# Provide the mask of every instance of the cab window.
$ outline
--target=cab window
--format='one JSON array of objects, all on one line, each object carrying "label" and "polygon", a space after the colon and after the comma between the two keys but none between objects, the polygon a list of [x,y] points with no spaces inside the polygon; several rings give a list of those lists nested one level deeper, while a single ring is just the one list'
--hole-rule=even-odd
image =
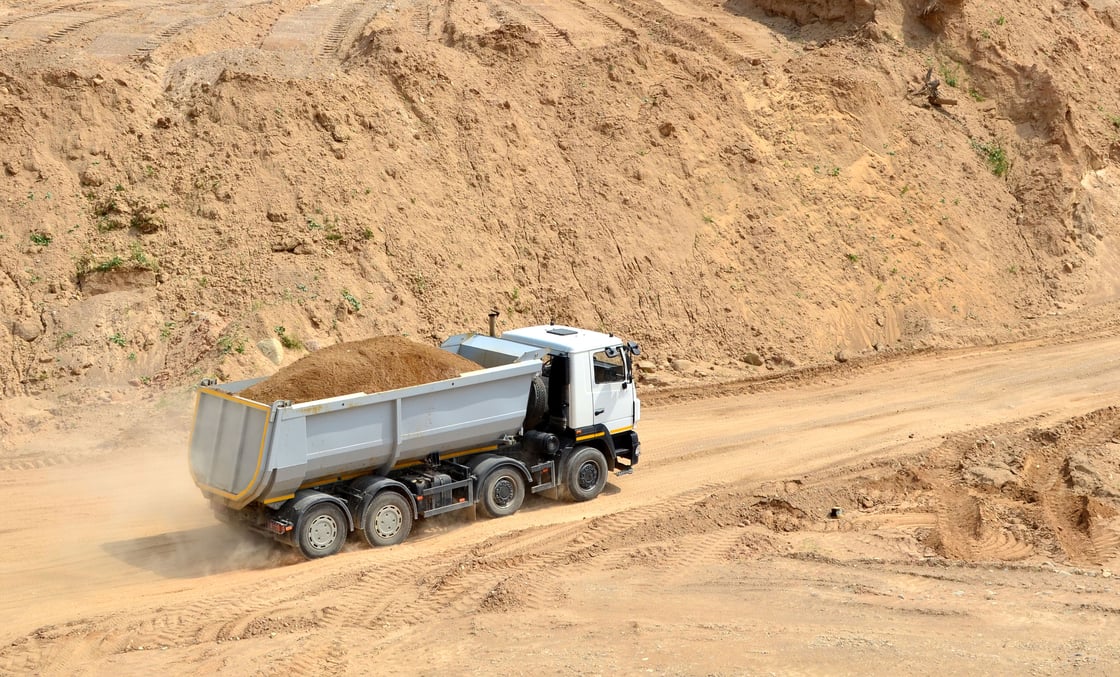
[{"label": "cab window", "polygon": [[594,383],[603,383],[622,382],[626,380],[625,352],[619,349],[601,351],[594,353],[592,357],[594,373]]}]

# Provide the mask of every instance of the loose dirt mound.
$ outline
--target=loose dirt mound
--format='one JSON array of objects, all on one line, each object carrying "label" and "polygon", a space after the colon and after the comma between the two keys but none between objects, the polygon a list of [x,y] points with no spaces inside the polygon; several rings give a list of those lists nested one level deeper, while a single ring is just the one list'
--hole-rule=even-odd
[{"label": "loose dirt mound", "polygon": [[478,364],[457,355],[396,336],[382,336],[359,341],[340,343],[313,353],[279,370],[275,375],[238,393],[243,397],[263,402],[284,399],[299,403],[359,392],[373,393],[451,378],[479,368]]},{"label": "loose dirt mound", "polygon": [[[1047,429],[1021,429],[1011,424],[949,437],[941,447],[902,462],[874,463],[812,478],[771,483],[759,487],[758,495],[730,492],[712,497],[711,514],[731,515],[745,523],[761,525],[774,532],[872,531],[884,538],[893,538],[904,553],[968,562],[1052,561],[1080,565],[1104,565],[1120,555],[1120,488],[1115,480],[1120,474],[1120,461],[1116,453],[1120,440],[1120,408],[1110,407]],[[829,521],[828,514],[833,506],[841,508],[841,519]]]}]

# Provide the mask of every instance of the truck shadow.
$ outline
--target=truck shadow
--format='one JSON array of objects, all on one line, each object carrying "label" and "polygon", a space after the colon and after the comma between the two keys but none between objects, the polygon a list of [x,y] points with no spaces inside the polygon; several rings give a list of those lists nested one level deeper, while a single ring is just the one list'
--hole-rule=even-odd
[{"label": "truck shadow", "polygon": [[151,536],[105,543],[101,548],[110,555],[132,566],[147,570],[167,578],[196,578],[230,571],[269,568],[297,563],[304,560],[299,553],[291,548],[254,533],[222,524],[215,525]]},{"label": "truck shadow", "polygon": [[[272,568],[305,562],[298,550],[247,530],[224,524],[218,523],[213,525],[150,536],[104,543],[101,547],[106,553],[129,565],[152,572],[166,578],[198,578],[231,571]],[[411,535],[405,543],[433,538],[486,519],[476,515],[476,509],[469,508],[415,522]],[[518,513],[528,513],[554,508],[567,502],[543,495],[529,495]],[[356,531],[344,547],[344,552],[370,548]],[[611,496],[620,493],[618,486],[608,483],[600,496]]]},{"label": "truck shadow", "polygon": [[[416,520],[412,532],[405,544],[409,542],[434,538],[474,523],[489,520],[478,513],[476,508],[468,508],[425,519]],[[556,508],[559,505],[571,505],[564,499],[557,499],[547,492],[540,494],[532,494],[527,497],[517,514],[529,513]],[[608,482],[599,497],[618,495],[622,491],[619,487]]]}]

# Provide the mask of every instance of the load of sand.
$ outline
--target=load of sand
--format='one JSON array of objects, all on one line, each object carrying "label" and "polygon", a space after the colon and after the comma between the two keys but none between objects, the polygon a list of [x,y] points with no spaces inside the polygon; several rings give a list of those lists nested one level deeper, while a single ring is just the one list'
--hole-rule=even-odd
[{"label": "load of sand", "polygon": [[462,373],[479,369],[480,365],[458,355],[397,336],[383,336],[337,344],[312,353],[281,369],[274,375],[238,393],[242,397],[266,403],[281,399],[299,403],[359,392],[373,393],[457,377]]}]

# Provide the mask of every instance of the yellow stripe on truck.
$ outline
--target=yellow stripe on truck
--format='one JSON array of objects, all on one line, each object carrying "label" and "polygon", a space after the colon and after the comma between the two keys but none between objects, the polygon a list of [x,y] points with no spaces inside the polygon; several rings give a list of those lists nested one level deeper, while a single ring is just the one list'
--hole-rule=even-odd
[{"label": "yellow stripe on truck", "polygon": [[603,432],[599,432],[595,433],[576,437],[577,442],[604,436],[606,434]]}]

